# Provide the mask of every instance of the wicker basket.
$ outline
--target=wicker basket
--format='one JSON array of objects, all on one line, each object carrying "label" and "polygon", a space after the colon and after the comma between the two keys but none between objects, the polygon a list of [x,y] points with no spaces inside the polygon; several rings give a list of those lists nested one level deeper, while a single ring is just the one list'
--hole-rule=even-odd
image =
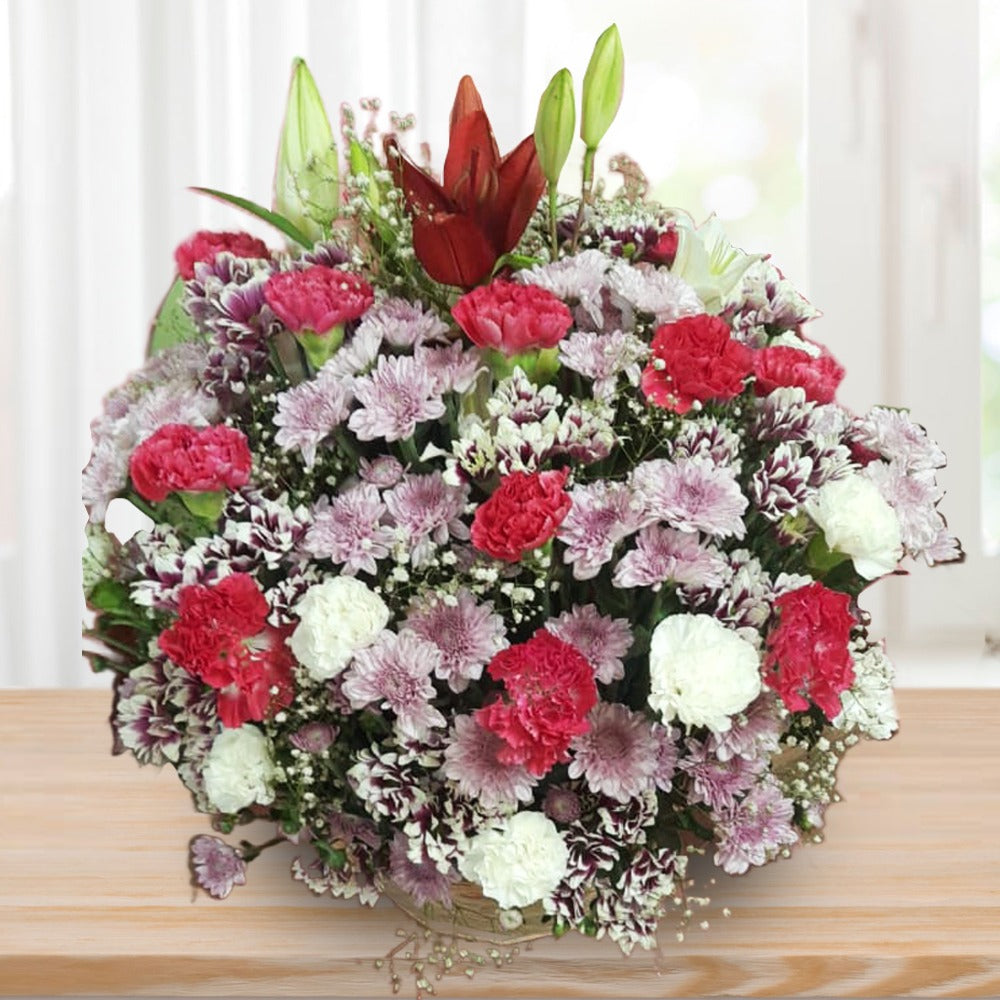
[{"label": "wicker basket", "polygon": [[442,936],[477,942],[510,945],[520,944],[550,936],[552,932],[552,921],[543,922],[545,912],[540,902],[521,909],[523,921],[517,928],[505,929],[500,922],[500,911],[496,901],[483,896],[480,886],[466,881],[455,883],[451,889],[453,907],[449,908],[436,904],[419,905],[412,897],[393,882],[387,881],[380,886],[380,891],[419,925]]}]

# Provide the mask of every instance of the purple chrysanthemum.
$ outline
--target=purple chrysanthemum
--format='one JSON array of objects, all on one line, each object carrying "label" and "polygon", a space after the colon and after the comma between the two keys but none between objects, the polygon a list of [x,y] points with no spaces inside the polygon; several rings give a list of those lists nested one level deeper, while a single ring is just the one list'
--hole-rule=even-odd
[{"label": "purple chrysanthemum", "polygon": [[244,885],[246,881],[246,866],[238,851],[217,837],[206,835],[200,835],[191,840],[189,860],[195,883],[216,898],[226,898],[236,885]]},{"label": "purple chrysanthemum", "polygon": [[366,377],[357,379],[355,383],[355,397],[362,407],[351,414],[348,425],[361,441],[369,441],[381,438],[389,442],[411,438],[418,422],[437,419],[445,414],[445,406],[436,390],[435,379],[419,361],[412,357],[387,357],[379,356],[378,368]]},{"label": "purple chrysanthemum", "polygon": [[442,873],[427,855],[425,847],[417,843],[423,860],[415,861],[409,855],[410,843],[405,835],[397,833],[390,847],[389,865],[391,878],[399,888],[408,893],[419,906],[434,903],[450,908],[452,904],[450,885],[455,879],[449,878],[449,874]]},{"label": "purple chrysanthemum", "polygon": [[687,316],[693,316],[704,312],[704,306],[692,287],[679,277],[667,270],[647,265],[635,266],[619,259],[615,261],[607,277],[608,284],[612,291],[612,301],[627,312],[629,306],[637,312],[654,316],[656,324],[668,323]]},{"label": "purple chrysanthemum", "polygon": [[603,293],[605,286],[605,275],[610,263],[609,258],[599,250],[590,249],[555,262],[516,272],[515,279],[524,284],[531,284],[546,289],[564,301],[577,304],[575,315],[578,327],[583,321],[588,321],[593,329],[601,330],[604,324],[603,305]]},{"label": "purple chrysanthemum", "polygon": [[379,455],[370,460],[361,457],[359,463],[358,474],[362,480],[381,489],[389,489],[395,486],[403,477],[404,467],[397,459],[390,455]]},{"label": "purple chrysanthemum", "polygon": [[442,770],[445,777],[455,782],[461,795],[476,801],[486,810],[514,807],[519,802],[530,802],[537,779],[520,764],[511,765],[499,762],[497,754],[507,746],[500,736],[482,727],[470,715],[459,715],[455,717],[450,743],[445,750]]},{"label": "purple chrysanthemum", "polygon": [[277,445],[286,450],[297,448],[301,451],[306,468],[311,468],[315,461],[317,445],[348,418],[352,396],[349,386],[342,380],[331,375],[323,367],[314,379],[305,381],[278,395],[274,424],[280,428],[274,439]]},{"label": "purple chrysanthemum", "polygon": [[625,554],[615,567],[613,578],[614,586],[624,588],[647,586],[659,590],[660,585],[668,581],[684,586],[715,588],[722,585],[728,567],[724,557],[713,548],[701,545],[697,532],[675,530],[654,524],[641,529],[637,536],[635,549]]},{"label": "purple chrysanthemum", "polygon": [[425,475],[406,474],[400,483],[384,495],[385,505],[404,537],[414,566],[420,566],[430,560],[436,547],[447,543],[449,535],[461,540],[469,539],[469,528],[460,519],[468,499],[468,487],[464,485],[448,485],[442,473],[435,471]]},{"label": "purple chrysanthemum", "polygon": [[702,459],[693,459],[676,462],[659,459],[640,463],[632,473],[632,486],[645,509],[645,523],[664,521],[678,529],[686,531],[700,531],[717,536],[742,538],[746,532],[742,516],[748,505],[747,499],[741,492],[732,466],[718,466]]},{"label": "purple chrysanthemum", "polygon": [[542,805],[544,814],[553,821],[564,825],[574,823],[579,820],[582,811],[579,794],[568,788],[554,785],[549,787]]},{"label": "purple chrysanthemum", "polygon": [[653,787],[653,777],[657,770],[659,746],[652,734],[650,724],[644,715],[631,711],[621,704],[601,702],[588,715],[589,731],[573,740],[570,747],[573,757],[568,773],[571,778],[585,777],[591,792],[608,796],[619,802],[626,802]]},{"label": "purple chrysanthemum", "polygon": [[574,605],[570,611],[562,613],[557,619],[550,619],[544,627],[558,638],[572,645],[582,653],[594,669],[596,678],[599,682],[607,684],[624,677],[624,666],[622,658],[632,646],[633,636],[628,620],[602,615],[594,604]]},{"label": "purple chrysanthemum", "polygon": [[392,529],[380,523],[387,510],[375,487],[365,483],[352,488],[328,501],[322,499],[315,510],[313,523],[305,537],[304,548],[316,558],[330,558],[334,563],[343,564],[343,573],[353,575],[361,570],[374,575],[377,571],[376,560],[384,558],[390,553],[393,537]]},{"label": "purple chrysanthemum", "polygon": [[719,840],[714,862],[730,875],[743,874],[751,866],[763,865],[783,847],[796,843],[799,838],[792,824],[794,806],[792,801],[782,796],[781,791],[773,779],[767,778],[752,789],[742,801],[730,809],[723,811],[715,816],[715,829]]},{"label": "purple chrysanthemum", "polygon": [[739,797],[753,786],[761,772],[767,767],[767,759],[750,759],[737,755],[731,756],[725,761],[718,759],[707,742],[687,739],[685,757],[679,761],[678,767],[692,778],[687,798],[693,804],[704,802],[714,813],[734,808]]},{"label": "purple chrysanthemum", "polygon": [[466,689],[470,680],[479,679],[485,666],[496,653],[507,646],[503,619],[495,614],[491,603],[479,604],[468,590],[462,589],[453,597],[443,595],[430,597],[412,607],[406,620],[406,626],[422,638],[434,644],[442,655],[436,672],[437,676],[447,681],[451,690],[458,693]]},{"label": "purple chrysanthemum", "polygon": [[354,709],[361,709],[374,702],[395,714],[397,731],[405,737],[424,739],[432,728],[446,725],[445,717],[430,703],[436,693],[430,676],[439,668],[441,657],[436,647],[407,629],[397,634],[385,631],[374,644],[358,652],[345,673],[342,691],[349,698]]},{"label": "purple chrysanthemum", "polygon": [[564,561],[573,565],[573,577],[578,580],[592,579],[613,556],[614,546],[639,528],[642,513],[630,490],[625,484],[598,481],[590,484],[574,487],[570,494],[572,506],[559,528],[557,536],[566,546]]}]

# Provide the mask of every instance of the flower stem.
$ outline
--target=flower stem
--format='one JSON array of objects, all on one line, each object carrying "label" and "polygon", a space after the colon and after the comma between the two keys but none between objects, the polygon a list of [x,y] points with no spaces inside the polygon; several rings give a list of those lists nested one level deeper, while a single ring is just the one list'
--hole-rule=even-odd
[{"label": "flower stem", "polygon": [[582,225],[585,206],[591,201],[593,185],[594,161],[597,147],[587,147],[585,151],[582,170],[581,195],[575,222],[571,251],[575,253],[578,245],[580,230]]},{"label": "flower stem", "polygon": [[548,191],[549,214],[550,228],[551,250],[551,258],[552,262],[558,261],[559,249],[557,227],[557,192],[554,186],[550,181]]}]

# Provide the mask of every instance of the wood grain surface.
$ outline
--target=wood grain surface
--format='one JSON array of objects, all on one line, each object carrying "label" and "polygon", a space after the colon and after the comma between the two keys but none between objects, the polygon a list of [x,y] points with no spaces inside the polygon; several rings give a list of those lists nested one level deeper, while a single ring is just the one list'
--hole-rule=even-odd
[{"label": "wood grain surface", "polygon": [[[900,691],[901,732],[889,743],[863,743],[849,753],[838,774],[843,801],[829,810],[825,843],[797,848],[791,858],[709,887],[712,900],[678,944],[669,920],[663,926],[660,951],[624,957],[612,943],[569,936],[524,947],[512,963],[433,983],[441,997],[900,996],[1000,996],[1000,691]],[[94,691],[0,692],[0,993],[7,995],[307,996],[370,997],[391,995],[386,968],[374,964],[399,942],[396,931],[411,925],[390,905],[368,908],[314,897],[287,874],[293,846],[266,853],[249,867],[248,883],[222,902],[191,891],[186,864],[186,842],[208,828],[171,769],[140,768],[131,757],[110,757],[109,695]],[[401,994],[413,996],[412,980],[403,979]]]}]

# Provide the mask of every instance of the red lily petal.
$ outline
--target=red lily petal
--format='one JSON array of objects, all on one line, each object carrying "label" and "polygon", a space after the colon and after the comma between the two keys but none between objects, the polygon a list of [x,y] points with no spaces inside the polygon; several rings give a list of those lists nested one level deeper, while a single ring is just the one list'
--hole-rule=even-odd
[{"label": "red lily petal", "polygon": [[460,119],[474,112],[484,110],[481,97],[470,75],[465,75],[460,79],[451,113],[449,127],[452,131]]},{"label": "red lily petal", "polygon": [[403,191],[407,204],[411,211],[428,212],[452,212],[456,208],[446,193],[444,188],[413,163],[400,149],[396,137],[391,135],[384,138],[384,147],[388,169],[392,172],[395,182]]},{"label": "red lily petal", "polygon": [[511,250],[517,243],[524,231],[545,189],[546,181],[539,162],[533,136],[528,136],[513,150],[502,159],[498,171],[499,187],[486,224],[487,232],[499,256]]},{"label": "red lily petal", "polygon": [[473,287],[490,274],[498,256],[482,231],[468,216],[451,213],[436,213],[431,216],[417,216],[413,223],[413,242],[414,252],[429,276],[436,281],[465,288]]},{"label": "red lily petal", "polygon": [[451,131],[448,151],[444,166],[444,189],[458,208],[467,213],[476,214],[477,207],[491,202],[496,196],[498,184],[497,171],[501,161],[495,139],[487,115],[482,111],[476,111],[458,120]]}]

